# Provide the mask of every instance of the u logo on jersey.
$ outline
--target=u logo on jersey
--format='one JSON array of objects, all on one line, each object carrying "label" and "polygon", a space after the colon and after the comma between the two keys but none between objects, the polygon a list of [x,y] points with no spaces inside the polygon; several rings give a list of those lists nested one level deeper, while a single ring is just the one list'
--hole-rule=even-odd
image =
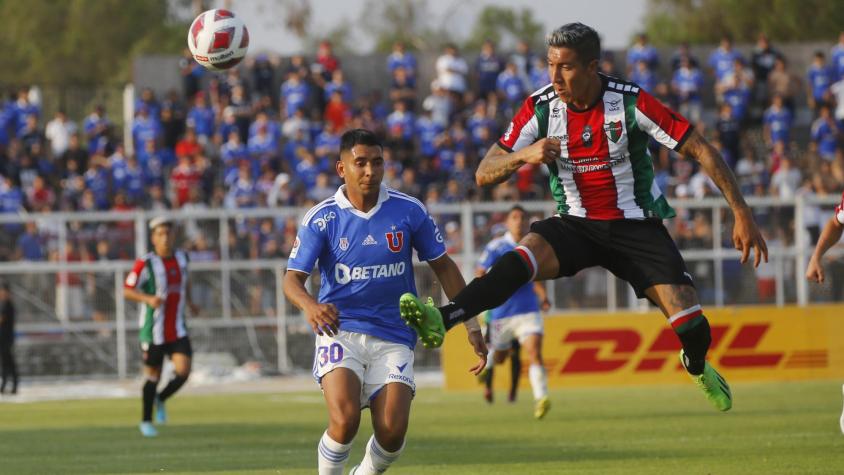
[{"label": "u logo on jersey", "polygon": [[386,239],[388,247],[392,252],[397,253],[401,251],[403,247],[403,231],[398,231],[394,232],[389,232],[385,234]]}]

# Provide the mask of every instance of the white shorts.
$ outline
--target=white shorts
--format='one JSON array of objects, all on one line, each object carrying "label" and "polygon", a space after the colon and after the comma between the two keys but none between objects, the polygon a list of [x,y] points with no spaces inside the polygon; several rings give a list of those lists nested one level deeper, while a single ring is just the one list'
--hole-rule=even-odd
[{"label": "white shorts", "polygon": [[538,312],[531,312],[495,320],[490,321],[490,346],[496,350],[508,350],[511,346],[511,341],[515,338],[521,343],[530,335],[534,334],[543,335],[543,323],[541,314]]},{"label": "white shorts", "polygon": [[321,383],[323,377],[336,368],[347,368],[353,371],[361,382],[361,392],[360,396],[361,408],[368,407],[371,401],[382,387],[390,383],[401,383],[407,385],[415,393],[415,385],[413,368],[414,360],[414,352],[406,345],[387,341],[374,336],[341,330],[337,336],[316,335],[313,374],[317,382]]}]

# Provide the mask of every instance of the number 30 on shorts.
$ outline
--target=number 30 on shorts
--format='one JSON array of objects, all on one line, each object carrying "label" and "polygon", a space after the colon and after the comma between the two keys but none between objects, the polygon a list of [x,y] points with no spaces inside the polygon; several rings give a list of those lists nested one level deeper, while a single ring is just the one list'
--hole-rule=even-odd
[{"label": "number 30 on shorts", "polygon": [[333,363],[339,363],[343,358],[343,347],[338,343],[334,343],[329,346],[319,346],[317,349],[317,355],[320,367],[325,366],[328,362]]}]

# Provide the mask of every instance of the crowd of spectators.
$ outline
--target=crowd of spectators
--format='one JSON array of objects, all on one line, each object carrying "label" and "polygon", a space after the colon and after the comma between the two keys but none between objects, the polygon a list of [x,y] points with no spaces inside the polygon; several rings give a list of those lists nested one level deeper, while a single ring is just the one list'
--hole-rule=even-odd
[{"label": "crowd of spectators", "polygon": [[[341,133],[352,126],[373,129],[384,139],[385,183],[431,204],[486,200],[526,200],[551,199],[545,168],[525,166],[509,181],[490,189],[477,189],[473,177],[475,166],[503,131],[525,96],[549,82],[543,52],[520,40],[512,52],[503,53],[489,40],[471,56],[448,44],[433,64],[422,64],[401,42],[396,44],[379,74],[390,76],[390,87],[384,91],[348,82],[342,64],[355,58],[337,58],[328,42],[321,43],[313,56],[295,56],[282,60],[258,54],[241,67],[221,74],[211,74],[186,56],[181,63],[184,92],[158,97],[151,89],[142,90],[134,105],[131,154],[121,141],[122,134],[99,105],[77,123],[60,111],[50,118],[43,117],[37,88],[22,88],[0,106],[0,213],[75,211],[243,208],[291,206],[306,208],[333,194],[339,182],[334,169]],[[721,151],[746,195],[792,197],[800,193],[837,194],[844,185],[841,133],[844,126],[844,32],[830,51],[816,51],[809,71],[796,71],[763,34],[749,56],[742,55],[726,37],[707,58],[694,56],[687,45],[680,45],[670,58],[660,55],[641,34],[623,57],[606,54],[599,66],[604,73],[629,79],[688,117]],[[186,244],[199,260],[218,260],[221,239],[227,239],[233,258],[286,257],[295,236],[295,219],[265,219],[235,222],[230,235],[222,238],[196,224],[185,232]],[[68,231],[77,246],[68,246],[67,260],[132,258],[132,223],[103,226],[76,222]],[[658,184],[671,197],[706,197],[719,192],[693,161],[656,146],[652,147]],[[55,260],[57,249],[49,244],[56,233],[47,225],[5,225],[0,242],[0,260]],[[671,228],[682,245],[711,245],[701,233],[708,218],[689,213]],[[459,251],[462,241],[459,225],[446,216],[441,223],[452,251]],[[479,242],[488,238],[493,219],[475,223]],[[419,83],[420,68],[433,68],[435,79],[429,84]],[[762,211],[761,220],[780,220],[780,214]],[[782,234],[768,238],[788,240],[787,225],[780,222]],[[811,120],[802,126],[798,120],[802,113]],[[123,239],[130,245],[113,245]]]}]

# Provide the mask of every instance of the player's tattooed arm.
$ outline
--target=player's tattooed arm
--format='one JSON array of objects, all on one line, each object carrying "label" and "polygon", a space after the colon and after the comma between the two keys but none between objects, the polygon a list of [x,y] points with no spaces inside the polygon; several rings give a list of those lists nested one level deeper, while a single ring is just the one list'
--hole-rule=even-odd
[{"label": "player's tattooed arm", "polygon": [[698,161],[707,174],[719,188],[730,206],[735,211],[749,208],[740,192],[740,190],[734,175],[718,151],[710,144],[696,131],[692,131],[688,138],[678,151],[682,154],[693,158]]},{"label": "player's tattooed arm", "polygon": [[476,183],[480,186],[494,185],[505,181],[522,166],[529,163],[538,164],[554,162],[560,155],[560,140],[543,138],[533,144],[518,151],[509,153],[497,144],[493,144],[479,165],[476,174]]},{"label": "player's tattooed arm", "polygon": [[721,191],[733,212],[735,220],[733,234],[734,247],[741,252],[740,263],[746,263],[752,249],[754,252],[754,266],[758,266],[762,260],[768,262],[768,252],[766,243],[754,221],[752,213],[740,192],[739,187],[732,172],[726,164],[718,151],[697,132],[693,130],[690,135],[680,148],[679,152],[697,160],[707,174],[711,178]]}]

